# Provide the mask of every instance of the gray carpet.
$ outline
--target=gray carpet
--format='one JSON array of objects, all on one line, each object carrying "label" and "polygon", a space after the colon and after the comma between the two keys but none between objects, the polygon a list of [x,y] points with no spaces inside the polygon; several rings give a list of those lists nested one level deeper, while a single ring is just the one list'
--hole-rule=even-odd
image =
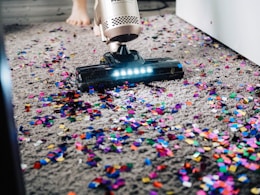
[{"label": "gray carpet", "polygon": [[103,94],[92,92],[79,93],[75,84],[75,67],[98,64],[101,57],[108,49],[99,37],[95,37],[91,27],[72,27],[63,22],[46,23],[29,25],[13,25],[5,27],[6,52],[12,72],[13,96],[15,119],[18,128],[19,142],[22,160],[22,166],[28,195],[49,195],[132,194],[195,194],[199,195],[210,194],[260,194],[259,155],[260,136],[259,131],[259,67],[174,15],[169,14],[158,16],[142,17],[143,30],[138,39],[128,43],[129,48],[138,50],[144,58],[161,57],[169,57],[177,59],[182,63],[185,72],[183,80],[153,82],[151,87],[139,83],[136,87],[120,86]]}]

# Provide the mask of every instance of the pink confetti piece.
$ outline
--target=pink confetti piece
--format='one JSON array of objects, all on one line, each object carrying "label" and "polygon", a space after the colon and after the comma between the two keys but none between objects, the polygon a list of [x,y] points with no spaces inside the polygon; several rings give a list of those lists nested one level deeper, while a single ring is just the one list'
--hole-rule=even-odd
[{"label": "pink confetti piece", "polygon": [[31,94],[27,96],[29,97],[27,98],[31,99],[35,97],[35,95]]},{"label": "pink confetti piece", "polygon": [[42,113],[42,109],[36,109],[36,113],[38,113],[38,114]]}]

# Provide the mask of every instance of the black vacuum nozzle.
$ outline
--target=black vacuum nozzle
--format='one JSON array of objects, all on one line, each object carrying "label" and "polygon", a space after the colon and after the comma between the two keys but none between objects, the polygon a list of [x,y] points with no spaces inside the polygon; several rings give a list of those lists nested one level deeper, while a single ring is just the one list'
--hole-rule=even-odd
[{"label": "black vacuum nozzle", "polygon": [[115,53],[108,52],[104,54],[103,58],[100,62],[100,64],[78,67],[76,69],[76,82],[79,90],[83,92],[88,91],[93,88],[97,91],[103,91],[106,89],[111,89],[115,87],[120,86],[126,83],[126,82],[135,84],[138,83],[145,83],[147,84],[153,81],[158,81],[180,79],[183,77],[184,73],[182,65],[179,61],[169,58],[159,58],[143,59],[136,50],[128,50],[125,45],[121,45]]}]

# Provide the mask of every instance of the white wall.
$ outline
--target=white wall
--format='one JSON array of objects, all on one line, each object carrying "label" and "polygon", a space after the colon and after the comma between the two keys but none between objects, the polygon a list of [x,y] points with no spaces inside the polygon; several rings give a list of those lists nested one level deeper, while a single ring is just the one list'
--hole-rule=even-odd
[{"label": "white wall", "polygon": [[181,18],[188,22],[224,44],[243,56],[260,66],[260,0],[176,0],[176,15]]}]

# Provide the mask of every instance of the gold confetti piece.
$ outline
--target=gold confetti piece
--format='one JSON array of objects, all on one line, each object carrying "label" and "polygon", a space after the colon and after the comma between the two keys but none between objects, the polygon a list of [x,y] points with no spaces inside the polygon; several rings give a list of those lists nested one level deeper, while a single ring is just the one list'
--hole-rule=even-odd
[{"label": "gold confetti piece", "polygon": [[55,147],[55,145],[53,144],[49,144],[51,145],[47,146],[47,149],[51,149]]},{"label": "gold confetti piece", "polygon": [[46,158],[44,159],[48,164],[51,160],[49,158]]},{"label": "gold confetti piece", "polygon": [[238,110],[239,113],[244,116],[246,115],[246,112],[242,111],[243,110]]},{"label": "gold confetti piece", "polygon": [[200,162],[202,158],[203,157],[199,156],[195,158],[193,158],[194,161],[199,162]]},{"label": "gold confetti piece", "polygon": [[142,182],[145,183],[149,183],[150,182],[150,178],[148,177],[144,177],[143,179],[142,177]]},{"label": "gold confetti piece", "polygon": [[219,44],[216,43],[212,45],[216,48],[219,48]]},{"label": "gold confetti piece", "polygon": [[185,139],[185,143],[186,142],[189,144],[193,144],[194,142],[194,140],[190,139]]},{"label": "gold confetti piece", "polygon": [[238,178],[238,181],[243,182],[247,180],[247,177],[246,176],[242,176]]},{"label": "gold confetti piece", "polygon": [[249,99],[245,98],[244,97],[243,102],[244,104],[248,104],[249,103]]},{"label": "gold confetti piece", "polygon": [[63,124],[59,125],[60,130],[61,129],[64,129],[66,127],[64,126],[66,125]]},{"label": "gold confetti piece", "polygon": [[60,157],[56,159],[57,162],[61,162],[65,160],[64,157]]},{"label": "gold confetti piece", "polygon": [[70,53],[70,58],[71,58],[75,57],[76,53],[72,53],[71,55]]},{"label": "gold confetti piece", "polygon": [[259,188],[253,187],[255,188],[251,188],[251,190],[250,190],[252,194],[256,194],[256,195],[260,194],[260,188]]},{"label": "gold confetti piece", "polygon": [[116,169],[120,169],[120,165],[114,165],[113,167]]},{"label": "gold confetti piece", "polygon": [[236,172],[237,168],[237,166],[233,165],[232,164],[229,168],[229,171],[234,172],[232,173]]},{"label": "gold confetti piece", "polygon": [[241,126],[240,131],[245,132],[243,131],[247,131],[248,130],[244,127],[242,127]]},{"label": "gold confetti piece", "polygon": [[211,147],[204,147],[202,148],[206,151],[210,151],[211,149]]}]

